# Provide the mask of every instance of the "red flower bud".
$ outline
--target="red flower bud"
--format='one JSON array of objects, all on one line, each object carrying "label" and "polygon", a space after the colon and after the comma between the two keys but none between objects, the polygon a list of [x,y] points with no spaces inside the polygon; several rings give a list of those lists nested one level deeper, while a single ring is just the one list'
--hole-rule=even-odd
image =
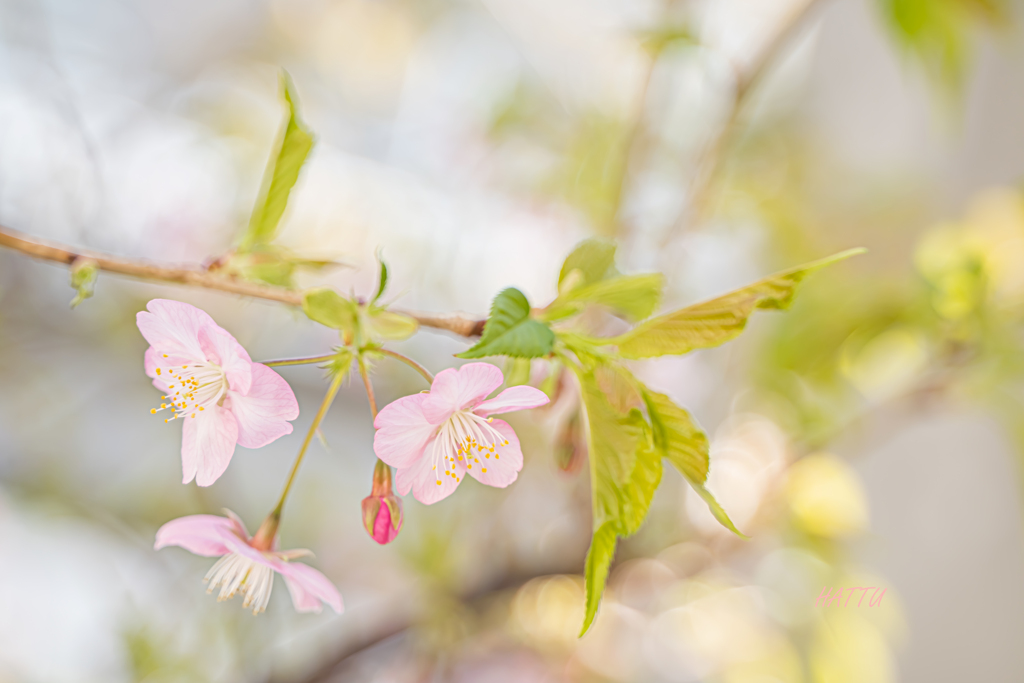
[{"label": "red flower bud", "polygon": [[374,474],[372,493],[362,501],[363,525],[372,538],[380,544],[388,544],[396,538],[401,528],[403,520],[402,504],[400,499],[393,494],[391,482],[391,471],[389,466],[378,459]]}]

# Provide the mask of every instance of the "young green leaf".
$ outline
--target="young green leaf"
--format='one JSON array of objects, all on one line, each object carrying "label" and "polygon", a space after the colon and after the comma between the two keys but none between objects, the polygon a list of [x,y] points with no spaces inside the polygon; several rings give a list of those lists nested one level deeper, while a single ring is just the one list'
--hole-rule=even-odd
[{"label": "young green leaf", "polygon": [[298,117],[294,87],[288,74],[282,71],[281,82],[283,97],[288,109],[288,117],[283,134],[275,155],[271,158],[266,171],[262,187],[250,219],[249,225],[240,242],[239,251],[248,251],[259,245],[266,244],[273,240],[289,199],[289,195],[297,180],[301,169],[314,143],[313,134]]},{"label": "young green leaf", "polygon": [[586,601],[587,613],[583,628],[585,633],[594,619],[614,550],[616,537],[636,533],[646,516],[662,475],[661,454],[655,447],[651,430],[638,409],[634,408],[625,413],[615,409],[601,389],[598,379],[593,372],[586,372],[576,368],[587,419],[587,441],[591,473],[594,537],[587,561]]},{"label": "young green leaf", "polygon": [[656,448],[684,477],[705,502],[716,519],[725,527],[743,538],[748,538],[736,528],[724,510],[705,487],[709,466],[709,443],[706,435],[687,412],[675,404],[668,396],[643,388],[643,394],[652,428]]},{"label": "young green leaf", "polygon": [[381,297],[385,290],[388,278],[388,270],[386,264],[378,253],[378,260],[380,267],[379,283],[376,291],[370,302],[371,304],[375,303]]},{"label": "young green leaf", "polygon": [[707,436],[693,420],[689,413],[678,406],[666,395],[645,389],[643,395],[652,427],[655,443],[665,456],[684,476],[690,483],[703,484],[707,478],[709,467],[709,445]]},{"label": "young green leaf", "polygon": [[778,273],[758,282],[720,297],[647,320],[628,332],[607,342],[617,345],[621,357],[639,359],[664,355],[683,354],[696,349],[717,346],[738,336],[743,330],[754,309],[785,309],[791,304],[800,282],[813,272],[825,266],[866,251],[862,249],[852,249],[826,258]]},{"label": "young green leaf", "polygon": [[510,358],[506,363],[506,386],[509,387],[529,384],[531,371],[531,360],[527,358]]},{"label": "young green leaf", "polygon": [[413,335],[418,330],[419,324],[415,319],[405,315],[370,306],[365,321],[366,335],[372,340],[381,340],[398,341],[406,339]]},{"label": "young green leaf", "polygon": [[304,296],[302,307],[307,316],[316,322],[331,328],[353,332],[358,318],[358,312],[357,305],[352,301],[343,297],[330,288],[319,288],[306,291]]},{"label": "young green leaf", "polygon": [[532,318],[530,305],[524,294],[515,288],[507,288],[498,294],[494,300],[480,340],[477,344],[466,351],[455,355],[460,358],[473,359],[496,355],[504,355],[519,358],[530,358],[546,356],[552,352],[555,339],[554,333],[548,325]]},{"label": "young green leaf", "polygon": [[580,275],[579,285],[589,285],[598,282],[615,273],[614,262],[616,247],[613,242],[597,238],[592,238],[580,242],[566,258],[560,272],[558,281],[560,293],[565,281],[573,271],[579,271]]},{"label": "young green leaf", "polygon": [[617,535],[613,524],[607,523],[598,528],[593,535],[591,544],[587,554],[585,565],[585,582],[586,590],[585,617],[579,636],[583,636],[593,623],[605,587],[610,566],[615,553],[617,542]]},{"label": "young green leaf", "polygon": [[545,315],[547,320],[554,320],[576,314],[587,304],[603,305],[631,321],[641,320],[651,315],[658,307],[664,283],[664,277],[658,273],[615,277],[573,289],[556,300],[549,308]]}]

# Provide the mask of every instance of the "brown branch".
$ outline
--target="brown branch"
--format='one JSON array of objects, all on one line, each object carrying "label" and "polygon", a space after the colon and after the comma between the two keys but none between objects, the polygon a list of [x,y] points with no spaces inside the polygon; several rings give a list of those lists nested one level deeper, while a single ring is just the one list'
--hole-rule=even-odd
[{"label": "brown branch", "polygon": [[[180,284],[225,292],[287,304],[293,306],[302,306],[303,292],[243,281],[211,272],[199,266],[159,264],[139,259],[130,259],[91,251],[76,249],[70,246],[41,240],[0,226],[0,245],[36,258],[69,265],[80,259],[89,259],[101,270],[140,279]],[[446,330],[465,337],[480,336],[485,321],[452,314],[429,314],[394,310],[400,313],[416,319],[421,326]]]},{"label": "brown branch", "polygon": [[749,69],[743,70],[737,68],[732,101],[728,114],[718,132],[706,146],[698,159],[687,195],[687,202],[662,241],[663,247],[674,232],[697,224],[702,220],[711,189],[721,167],[725,152],[733,140],[739,127],[740,116],[753,93],[779,58],[790,41],[802,26],[806,18],[822,0],[803,0],[782,22],[779,28],[753,60]]}]

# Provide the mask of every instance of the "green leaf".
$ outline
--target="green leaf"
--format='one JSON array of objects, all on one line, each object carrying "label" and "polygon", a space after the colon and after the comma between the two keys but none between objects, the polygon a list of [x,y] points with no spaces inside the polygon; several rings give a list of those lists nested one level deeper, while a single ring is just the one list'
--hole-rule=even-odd
[{"label": "green leaf", "polygon": [[314,321],[331,328],[353,332],[358,319],[357,304],[343,297],[330,288],[319,288],[305,291],[302,307],[307,316]]},{"label": "green leaf", "polygon": [[367,313],[365,327],[367,335],[371,340],[382,340],[399,341],[409,338],[418,330],[419,324],[414,318],[375,307],[370,307]]},{"label": "green leaf", "polygon": [[558,284],[561,293],[563,284],[573,271],[580,271],[580,284],[585,285],[593,284],[615,273],[614,262],[616,247],[612,241],[596,238],[592,238],[580,242],[567,257],[564,262],[559,275]]},{"label": "green leaf", "polygon": [[984,27],[993,28],[1009,23],[1011,16],[1008,3],[1003,0],[880,0],[882,12],[894,36],[901,47],[926,67],[929,75],[955,94],[962,87],[970,63],[978,29]]},{"label": "green leaf", "polygon": [[622,315],[631,321],[638,321],[648,317],[656,310],[659,304],[664,282],[663,276],[658,273],[627,276],[620,276],[599,281],[593,284],[573,289],[555,301],[549,308],[544,317],[548,320],[554,320],[578,313],[587,304],[596,304],[605,306]]},{"label": "green leaf", "polygon": [[736,528],[724,510],[705,487],[709,466],[709,443],[706,435],[685,410],[675,404],[668,396],[650,390],[645,387],[642,392],[652,427],[655,445],[662,456],[669,460],[707,504],[714,517],[725,527],[743,538],[748,538]]},{"label": "green leaf", "polygon": [[606,583],[610,565],[615,553],[617,538],[614,526],[609,523],[598,528],[593,535],[591,544],[587,554],[585,565],[585,584],[586,590],[585,617],[580,634],[581,638],[593,623]]},{"label": "green leaf", "polygon": [[70,269],[70,284],[76,291],[76,296],[70,301],[70,306],[73,310],[86,299],[92,297],[98,274],[98,268],[96,262],[90,259],[78,257],[74,260]]},{"label": "green leaf", "polygon": [[[602,391],[598,377],[593,373],[574,368],[580,381],[581,393],[587,417],[587,438],[591,475],[594,537],[587,561],[587,612],[583,632],[588,629],[596,613],[614,551],[616,536],[627,536],[637,532],[646,516],[662,475],[661,455],[655,447],[651,430],[638,409],[634,408],[625,413],[616,409]],[[629,373],[624,369],[603,368],[614,373]]]},{"label": "green leaf", "polygon": [[531,360],[527,358],[510,358],[506,363],[506,386],[510,387],[514,386],[525,385],[529,383],[531,374]]},{"label": "green leaf", "polygon": [[278,226],[286,208],[290,194],[314,142],[312,133],[299,118],[296,108],[296,99],[292,82],[286,71],[281,72],[282,95],[288,109],[288,118],[279,144],[268,165],[261,190],[252,214],[248,228],[240,243],[240,251],[247,251],[259,245],[269,243],[274,239]]},{"label": "green leaf", "polygon": [[791,304],[800,282],[813,272],[825,266],[866,251],[862,249],[852,249],[829,257],[782,272],[720,297],[647,320],[628,332],[607,342],[618,346],[619,354],[624,358],[639,359],[665,355],[683,354],[696,349],[717,346],[738,336],[743,330],[752,312],[757,309],[786,309]]},{"label": "green leaf", "polygon": [[645,389],[643,395],[651,423],[655,443],[662,453],[684,476],[691,483],[702,484],[706,481],[709,468],[709,444],[707,436],[695,422],[687,411],[676,405],[667,395]]},{"label": "green leaf", "polygon": [[748,537],[738,530],[734,525],[724,510],[703,484],[697,484],[691,481],[689,483],[705,502],[716,519],[725,527],[742,538],[747,539]]},{"label": "green leaf", "polygon": [[555,339],[554,333],[548,325],[532,318],[530,305],[524,294],[515,288],[507,288],[498,294],[494,300],[480,340],[477,344],[466,351],[455,355],[460,358],[473,359],[496,355],[503,355],[520,358],[544,357],[552,352]]},{"label": "green leaf", "polygon": [[380,267],[379,283],[376,291],[370,302],[371,304],[375,303],[381,296],[385,290],[388,278],[388,270],[386,264],[383,260],[382,256],[378,254],[378,259]]}]

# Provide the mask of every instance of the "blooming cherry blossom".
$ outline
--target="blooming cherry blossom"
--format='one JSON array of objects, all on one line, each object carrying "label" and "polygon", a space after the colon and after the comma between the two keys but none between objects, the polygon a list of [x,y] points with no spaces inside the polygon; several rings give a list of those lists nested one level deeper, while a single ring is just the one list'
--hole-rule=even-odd
[{"label": "blooming cherry blossom", "polygon": [[166,422],[183,419],[182,459],[184,484],[194,479],[199,486],[207,486],[215,482],[227,468],[237,444],[247,448],[259,448],[293,431],[289,421],[298,417],[299,409],[294,394],[285,380],[267,366],[252,362],[247,352],[229,333],[217,325],[207,313],[191,305],[170,300],[154,299],[147,304],[147,311],[137,313],[137,325],[150,346],[145,355],[145,369],[156,387],[164,393],[161,405],[150,412],[172,411]]},{"label": "blooming cherry blossom", "polygon": [[425,504],[434,503],[452,494],[467,473],[483,484],[503,488],[515,481],[524,462],[518,438],[510,425],[490,415],[537,407],[548,403],[548,397],[538,389],[527,386],[510,387],[491,399],[485,398],[503,383],[503,375],[499,369],[487,363],[469,363],[458,369],[447,369],[437,374],[429,392],[403,397],[384,407],[375,420],[374,450],[382,461],[397,468],[396,481],[398,492],[405,496],[411,489],[415,498]]},{"label": "blooming cherry blossom", "polygon": [[176,545],[202,557],[221,556],[203,579],[208,585],[207,592],[211,593],[219,586],[218,601],[233,598],[239,591],[244,595],[243,608],[251,608],[254,615],[264,611],[269,602],[273,586],[274,573],[281,573],[297,612],[320,612],[324,602],[340,614],[343,610],[342,599],[337,589],[322,573],[305,564],[290,561],[313,553],[307,550],[277,551],[276,532],[271,533],[269,538],[259,531],[255,537],[250,537],[242,521],[229,510],[225,510],[227,517],[211,515],[195,515],[178,518],[163,525],[156,534],[155,549]]}]

